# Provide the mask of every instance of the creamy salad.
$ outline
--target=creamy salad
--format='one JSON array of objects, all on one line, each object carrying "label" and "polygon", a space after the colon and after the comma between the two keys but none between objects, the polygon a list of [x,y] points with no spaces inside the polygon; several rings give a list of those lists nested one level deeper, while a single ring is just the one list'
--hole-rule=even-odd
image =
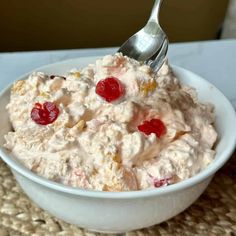
[{"label": "creamy salad", "polygon": [[116,55],[108,55],[80,70],[74,69],[64,75],[49,75],[39,72],[32,73],[27,80],[16,81],[12,88],[10,100],[7,109],[14,130],[5,135],[5,147],[25,166],[39,175],[51,180],[75,187],[105,191],[126,191],[156,188],[172,184],[190,178],[204,169],[213,161],[215,153],[213,146],[217,138],[217,134],[213,125],[214,121],[214,110],[211,104],[199,103],[195,89],[184,85],[174,75],[169,65],[165,63],[157,74],[153,73],[150,67],[116,52]]}]

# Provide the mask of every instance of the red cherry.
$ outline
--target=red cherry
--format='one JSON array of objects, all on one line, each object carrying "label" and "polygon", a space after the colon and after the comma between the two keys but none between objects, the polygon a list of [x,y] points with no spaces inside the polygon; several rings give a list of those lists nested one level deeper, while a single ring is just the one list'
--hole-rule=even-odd
[{"label": "red cherry", "polygon": [[96,93],[100,96],[104,98],[107,102],[111,102],[118,99],[119,98],[124,94],[124,88],[120,81],[117,78],[113,77],[108,77],[108,78],[101,80],[97,83],[96,88]]},{"label": "red cherry", "polygon": [[34,107],[40,109],[42,109],[42,104],[38,103],[35,103]]},{"label": "red cherry", "polygon": [[42,125],[47,125],[53,123],[57,118],[59,114],[59,110],[54,103],[50,102],[45,102],[43,105],[39,103],[35,103],[35,105],[33,109],[31,111],[31,119],[36,123]]},{"label": "red cherry", "polygon": [[139,131],[140,131],[146,134],[146,135],[150,135],[151,133],[155,133],[158,138],[159,138],[166,133],[166,128],[163,122],[159,119],[152,119],[149,121],[144,121],[143,124],[139,125],[138,127]]},{"label": "red cherry", "polygon": [[153,180],[154,187],[158,188],[159,187],[166,186],[170,184],[170,179],[172,178],[166,178],[159,180],[155,178]]}]

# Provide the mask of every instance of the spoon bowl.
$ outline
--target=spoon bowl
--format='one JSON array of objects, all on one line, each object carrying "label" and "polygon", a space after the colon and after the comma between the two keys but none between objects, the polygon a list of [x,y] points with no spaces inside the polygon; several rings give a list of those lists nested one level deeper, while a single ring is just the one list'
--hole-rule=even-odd
[{"label": "spoon bowl", "polygon": [[139,31],[128,39],[119,49],[118,51],[123,53],[123,54],[128,56],[139,61],[146,61],[153,57],[160,49],[165,38],[167,38],[164,32],[161,28],[156,22],[151,21],[146,24],[146,26]]},{"label": "spoon bowl", "polygon": [[163,55],[165,56],[167,52],[168,46],[168,41],[167,37],[165,33],[162,29],[159,23],[159,12],[162,0],[156,0],[154,5],[149,19],[147,23],[144,27],[131,37],[119,48],[118,52],[120,52],[127,56],[128,56],[139,61],[143,61],[153,67],[152,64],[155,60],[155,70],[158,70],[157,64],[161,66],[160,60],[164,61],[163,59]]}]

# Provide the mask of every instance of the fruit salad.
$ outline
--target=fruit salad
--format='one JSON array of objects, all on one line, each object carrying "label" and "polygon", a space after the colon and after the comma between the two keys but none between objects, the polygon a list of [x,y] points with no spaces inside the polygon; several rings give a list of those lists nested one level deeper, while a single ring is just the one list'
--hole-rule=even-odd
[{"label": "fruit salad", "polygon": [[210,104],[204,104],[198,101],[196,90],[183,84],[175,76],[167,61],[162,67],[158,73],[154,73],[149,66],[125,56],[120,53],[99,58],[95,63],[81,69],[74,69],[62,75],[49,75],[42,72],[34,72],[25,80],[16,81],[12,87],[10,101],[6,108],[9,114],[13,130],[5,135],[5,147],[25,166],[37,174],[50,180],[74,187],[104,191],[131,191],[164,187],[192,177],[208,166],[214,159],[215,154],[214,147],[217,137],[217,133],[214,127],[214,107]]}]

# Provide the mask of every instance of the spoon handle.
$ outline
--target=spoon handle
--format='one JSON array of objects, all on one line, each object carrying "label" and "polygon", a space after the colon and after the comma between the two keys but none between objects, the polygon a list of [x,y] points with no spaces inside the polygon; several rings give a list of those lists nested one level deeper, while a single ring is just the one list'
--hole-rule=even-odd
[{"label": "spoon handle", "polygon": [[159,16],[159,12],[161,5],[163,1],[164,0],[155,0],[155,2],[153,6],[151,14],[148,21],[154,21],[158,23]]}]

